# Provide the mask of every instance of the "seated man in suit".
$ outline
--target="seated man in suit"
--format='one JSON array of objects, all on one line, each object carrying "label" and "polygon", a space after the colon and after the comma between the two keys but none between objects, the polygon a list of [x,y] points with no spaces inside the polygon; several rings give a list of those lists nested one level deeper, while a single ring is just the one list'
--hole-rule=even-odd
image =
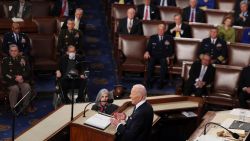
[{"label": "seated man in suit", "polygon": [[176,1],[174,0],[154,0],[153,3],[154,1],[154,5],[159,6],[176,6]]},{"label": "seated man in suit", "polygon": [[145,0],[145,4],[144,4],[137,6],[137,12],[136,17],[141,20],[158,20],[160,19],[159,10],[157,7],[151,4],[151,0]]},{"label": "seated man in suit", "polygon": [[19,51],[19,55],[29,57],[30,53],[30,40],[28,36],[24,33],[20,32],[20,27],[19,23],[13,23],[12,26],[12,31],[10,32],[5,33],[3,39],[3,44],[2,48],[4,55],[9,55],[9,45],[14,44],[16,44],[18,47]]},{"label": "seated man in suit", "polygon": [[135,16],[135,9],[133,8],[129,8],[127,11],[127,17],[120,20],[119,23],[119,24],[117,28],[117,33],[120,34],[124,34],[137,35],[141,35],[142,33],[142,26],[140,20],[136,19]]},{"label": "seated man in suit", "polygon": [[206,87],[208,85],[213,81],[215,72],[215,68],[212,66],[211,62],[211,58],[209,54],[204,54],[201,59],[201,61],[197,61],[193,63],[189,72],[189,77],[187,81],[188,82],[185,82],[184,90],[183,94],[187,96],[189,96],[193,93],[196,95],[194,96],[199,96],[199,97],[205,94],[207,94]]},{"label": "seated man in suit", "polygon": [[250,78],[249,80],[250,76],[250,64],[246,67],[242,69],[244,70],[242,70],[239,82],[239,100],[241,108],[249,108],[249,107],[246,101],[249,99],[250,99]]},{"label": "seated man in suit", "polygon": [[[9,92],[9,101],[11,109],[13,110],[14,106],[16,105],[18,100],[19,94],[21,92],[23,98],[26,94],[28,95],[24,98],[23,105],[25,107],[27,107],[29,103],[30,99],[30,94],[31,90],[30,83],[29,85],[31,74],[29,64],[25,57],[18,55],[20,54],[17,45],[13,44],[12,43],[9,47],[9,56],[3,58],[2,67],[2,72],[3,78],[6,82],[8,86]],[[35,110],[30,107],[24,112],[31,112]]]},{"label": "seated man in suit", "polygon": [[[73,45],[69,45],[67,48],[67,52],[61,57],[59,63],[58,68],[56,71],[56,75],[57,79],[60,79],[60,81],[64,98],[64,100],[66,104],[70,103],[70,100],[67,95],[69,91],[69,90],[73,89],[78,88],[78,96],[76,100],[76,102],[81,102],[84,100],[84,96],[85,82],[85,76],[83,73],[84,69],[79,62],[83,61],[81,57],[76,53],[76,49]],[[73,77],[69,74],[74,71],[75,72],[76,72],[77,77],[74,81],[70,78]]]},{"label": "seated man in suit", "polygon": [[[153,114],[153,109],[151,105],[146,101],[147,93],[147,92],[144,86],[140,84],[137,84],[132,87],[130,96],[131,100],[131,102],[134,106],[134,108],[133,113],[129,116],[128,116],[124,113],[114,113],[114,118],[111,119],[111,124],[115,126],[117,131],[116,133],[117,141],[149,141],[152,127],[154,112]],[[125,121],[125,124],[123,124],[123,121]]]},{"label": "seated man in suit", "polygon": [[119,4],[133,4],[133,0],[110,0],[111,5],[112,3]]},{"label": "seated man in suit", "polygon": [[202,44],[201,42],[201,46],[199,50],[200,59],[206,53],[210,54],[212,58],[212,63],[219,64],[226,64],[228,55],[227,49],[227,45],[225,41],[222,39],[218,37],[218,29],[216,28],[212,28],[210,32],[210,37],[208,38],[203,39]]},{"label": "seated man in suit", "polygon": [[10,13],[10,18],[16,17],[17,18],[30,19],[32,16],[32,10],[31,12],[32,7],[31,3],[28,2],[24,0],[17,0],[19,1],[14,1],[12,5],[12,7]]},{"label": "seated man in suit", "polygon": [[198,5],[197,6],[202,9],[204,10],[207,9],[215,9],[216,7],[216,0],[198,0]]},{"label": "seated man in suit", "polygon": [[240,26],[248,26],[249,28],[250,24],[250,17],[249,13],[250,14],[248,10],[248,4],[246,2],[242,1],[240,4],[240,11],[236,13],[235,14],[235,23],[233,24]]},{"label": "seated man in suit", "polygon": [[75,46],[78,54],[83,55],[83,35],[81,31],[74,28],[75,26],[75,20],[73,19],[68,19],[67,22],[67,29],[62,29],[58,37],[58,43],[57,48],[60,55],[64,55],[66,52],[68,46],[71,45]]},{"label": "seated man in suit", "polygon": [[197,0],[189,0],[189,4],[191,5],[183,9],[183,15],[182,13],[183,21],[188,22],[196,22],[205,23],[206,21],[206,19],[205,12],[198,7],[197,4]]},{"label": "seated man in suit", "polygon": [[76,5],[74,0],[56,0],[54,4],[54,6],[52,10],[52,15],[58,17],[63,17],[65,16],[66,17],[75,15],[74,14],[74,12],[76,8]]},{"label": "seated man in suit", "polygon": [[241,43],[246,43],[250,44],[250,28],[245,28],[247,29],[244,29],[243,35],[241,41]]},{"label": "seated man in suit", "polygon": [[170,24],[168,27],[168,29],[166,33],[169,35],[171,35],[173,37],[177,37],[192,38],[191,31],[191,29],[189,25],[182,22],[182,18],[180,14],[176,14],[174,17],[174,19],[175,23]]},{"label": "seated man in suit", "polygon": [[[234,9],[235,13],[239,13],[241,11],[240,8],[240,3],[243,1],[247,3],[248,3],[248,8],[250,5],[250,0],[235,0],[235,2]],[[249,8],[248,11],[250,10]]]},{"label": "seated man in suit", "polygon": [[77,8],[75,11],[75,16],[71,16],[67,18],[66,19],[63,24],[62,29],[67,29],[67,20],[70,19],[74,19],[75,23],[75,24],[74,28],[81,31],[83,33],[84,33],[85,27],[85,25],[83,17],[83,10],[81,8]]},{"label": "seated man in suit", "polygon": [[166,29],[166,26],[163,24],[159,24],[158,27],[158,34],[154,35],[151,36],[148,43],[146,51],[144,55],[144,57],[147,61],[148,59],[147,76],[147,87],[150,88],[152,87],[152,76],[154,68],[154,66],[158,63],[160,63],[160,82],[158,87],[159,89],[163,88],[164,84],[164,81],[166,76],[168,63],[169,61],[169,57],[173,55],[174,40],[173,39],[171,36],[164,34]]}]

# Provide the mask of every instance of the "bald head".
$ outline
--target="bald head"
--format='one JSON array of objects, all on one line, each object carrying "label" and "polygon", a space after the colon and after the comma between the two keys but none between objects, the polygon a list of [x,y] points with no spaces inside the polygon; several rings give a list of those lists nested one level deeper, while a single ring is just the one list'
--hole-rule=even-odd
[{"label": "bald head", "polygon": [[129,8],[127,11],[127,16],[129,19],[133,19],[135,15],[135,9],[133,8]]},{"label": "bald head", "polygon": [[146,99],[147,95],[147,93],[146,89],[143,85],[139,84],[137,84],[132,87],[130,96],[132,104],[135,105],[141,101]]}]

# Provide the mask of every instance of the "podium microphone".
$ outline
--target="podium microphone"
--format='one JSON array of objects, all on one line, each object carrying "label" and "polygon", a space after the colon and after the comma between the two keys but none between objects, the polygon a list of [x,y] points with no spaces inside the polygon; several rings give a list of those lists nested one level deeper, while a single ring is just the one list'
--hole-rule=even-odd
[{"label": "podium microphone", "polygon": [[[87,117],[85,116],[86,110],[86,108],[91,104],[95,102],[89,102],[85,107],[83,113],[83,117]],[[99,101],[97,102],[102,102],[113,103],[114,100],[113,99],[109,99],[106,101]]]},{"label": "podium microphone", "polygon": [[217,123],[212,122],[208,122],[205,126],[204,131],[204,135],[206,135],[206,131],[207,125],[212,124],[216,125],[224,129],[229,132],[232,136],[233,138],[238,139],[239,139],[240,135],[239,137],[239,134],[233,132],[228,129]]}]

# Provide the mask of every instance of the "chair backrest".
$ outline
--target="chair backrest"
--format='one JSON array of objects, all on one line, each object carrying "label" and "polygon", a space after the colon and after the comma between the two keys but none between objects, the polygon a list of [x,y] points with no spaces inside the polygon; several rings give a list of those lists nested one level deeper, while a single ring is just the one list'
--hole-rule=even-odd
[{"label": "chair backrest", "polygon": [[57,19],[56,17],[56,22],[57,34],[59,34],[61,30],[62,25],[65,20],[65,18],[63,17],[58,17]]},{"label": "chair backrest", "polygon": [[210,33],[210,29],[215,27],[214,26],[214,25],[205,24],[201,23],[190,23],[190,24],[192,31],[193,38],[202,39],[209,37]]},{"label": "chair backrest", "polygon": [[33,18],[33,21],[37,24],[38,28],[38,33],[43,34],[51,34],[56,33],[57,29],[56,31],[56,19],[54,18]]},{"label": "chair backrest", "polygon": [[248,44],[234,43],[236,44],[230,44],[228,47],[228,51],[229,55],[228,60],[229,58],[228,62],[228,65],[239,66],[244,67],[249,65],[250,63],[250,45]]},{"label": "chair backrest", "polygon": [[4,3],[2,2],[0,2],[0,18],[7,18],[5,10]]},{"label": "chair backrest", "polygon": [[242,36],[243,38],[243,33],[245,29],[244,27],[238,26],[233,26],[234,30],[235,28],[236,36],[236,40],[235,38],[236,42],[241,42]]},{"label": "chair backrest", "polygon": [[33,55],[36,60],[36,58],[41,59],[55,59],[56,57],[56,51],[55,42],[55,38],[53,34],[44,35],[38,34],[34,34],[30,35],[30,36],[32,48],[32,57]]},{"label": "chair backrest", "polygon": [[179,7],[183,9],[184,8],[188,6],[189,6],[189,0],[176,0],[176,4],[178,8]]},{"label": "chair backrest", "polygon": [[185,82],[186,81],[187,81],[189,77],[189,72],[193,63],[194,62],[188,61],[183,61],[182,64],[182,71],[181,76]]},{"label": "chair backrest", "polygon": [[112,7],[112,12],[111,14],[112,18],[117,19],[121,19],[127,17],[127,10],[130,8],[135,8],[135,6],[133,5],[117,4],[113,4]]},{"label": "chair backrest", "polygon": [[137,5],[135,6],[139,5],[144,4],[144,1],[146,0],[133,0],[134,5]]},{"label": "chair backrest", "polygon": [[[157,34],[157,29],[159,24],[166,24],[165,22],[161,21],[153,20],[154,21],[144,20],[146,21],[142,21],[142,23],[143,35],[148,37],[152,35]],[[167,29],[167,25],[166,25],[166,29]]]},{"label": "chair backrest", "polygon": [[242,67],[231,66],[221,65],[215,65],[216,70],[215,75],[214,85],[213,90],[213,95],[219,96],[222,97],[233,97],[235,96],[236,88],[238,87],[238,83],[240,75],[242,68]]},{"label": "chair backrest", "polygon": [[160,14],[162,22],[163,21],[174,21],[174,15],[179,14],[181,14],[181,10],[182,12],[181,8],[177,7],[167,6],[169,7],[159,7]]},{"label": "chair backrest", "polygon": [[223,10],[225,10],[230,11],[234,9],[235,1],[236,0],[215,0],[217,1],[217,5],[218,9]]},{"label": "chair backrest", "polygon": [[224,11],[215,9],[209,9],[205,10],[205,11],[208,25],[209,24],[221,25],[222,22],[225,16],[229,15],[233,16],[233,12]]},{"label": "chair backrest", "polygon": [[147,43],[147,38],[145,36],[127,35],[120,35],[119,38],[119,50],[121,50],[121,51],[126,58],[127,59],[135,60],[139,61],[143,61],[144,59],[144,55]]},{"label": "chair backrest", "polygon": [[175,55],[176,55],[175,57],[178,63],[182,62],[183,61],[195,61],[197,58],[197,54],[199,49],[200,41],[200,40],[185,38],[175,38]]},{"label": "chair backrest", "polygon": [[34,1],[36,2],[32,2],[32,17],[45,17],[50,16],[51,9],[51,5],[50,2]]}]

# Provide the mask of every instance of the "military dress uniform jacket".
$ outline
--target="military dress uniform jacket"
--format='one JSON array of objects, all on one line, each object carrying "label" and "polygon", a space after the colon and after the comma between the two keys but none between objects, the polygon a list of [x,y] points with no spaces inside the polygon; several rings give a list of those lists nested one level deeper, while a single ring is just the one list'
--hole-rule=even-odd
[{"label": "military dress uniform jacket", "polygon": [[219,38],[218,37],[215,44],[212,44],[211,42],[211,38],[206,38],[205,40],[204,38],[201,44],[201,47],[199,51],[199,55],[203,54],[208,53],[211,55],[212,59],[212,60],[216,61],[214,63],[218,64],[222,64],[226,63],[227,59],[228,52],[227,51],[227,45],[225,41]]},{"label": "military dress uniform jacket", "polygon": [[83,54],[83,35],[81,31],[79,30],[73,29],[71,32],[67,29],[62,29],[59,35],[58,40],[58,44],[57,48],[61,55],[65,54],[66,51],[68,46],[71,45],[75,46],[78,54]]},{"label": "military dress uniform jacket", "polygon": [[28,56],[29,56],[31,47],[30,42],[30,40],[28,36],[24,33],[20,33],[18,34],[19,38],[17,39],[16,40],[15,36],[13,32],[7,32],[9,33],[5,33],[3,39],[3,45],[2,49],[3,53],[8,54],[9,54],[9,45],[12,44],[16,44],[18,46],[19,52],[23,52],[23,55]]},{"label": "military dress uniform jacket", "polygon": [[150,37],[146,51],[148,51],[151,57],[153,57],[159,59],[169,57],[173,54],[173,51],[174,41],[172,37],[168,35],[164,35],[162,41],[160,41],[158,33],[157,35],[153,35]]},{"label": "military dress uniform jacket", "polygon": [[15,76],[17,75],[21,75],[23,77],[24,81],[24,82],[28,82],[30,79],[30,70],[29,65],[25,57],[21,57],[21,56],[14,58],[13,58],[9,56],[4,58],[3,57],[2,68],[2,74],[5,81],[6,81],[8,86],[12,86],[17,84],[18,82],[15,81]]}]

